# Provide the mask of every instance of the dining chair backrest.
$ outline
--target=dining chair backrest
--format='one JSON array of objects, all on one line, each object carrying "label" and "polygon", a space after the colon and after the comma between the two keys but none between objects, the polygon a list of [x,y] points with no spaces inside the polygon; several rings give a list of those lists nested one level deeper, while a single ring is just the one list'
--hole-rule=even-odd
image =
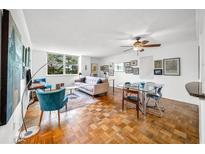
[{"label": "dining chair backrest", "polygon": [[40,104],[41,110],[46,111],[58,110],[62,108],[65,104],[64,100],[65,96],[65,90],[64,88],[59,90],[54,91],[50,91],[46,92],[40,89],[37,89],[37,94]]},{"label": "dining chair backrest", "polygon": [[124,85],[130,85],[132,83],[128,82],[125,82]]},{"label": "dining chair backrest", "polygon": [[158,87],[154,87],[156,88],[156,94],[160,99],[162,96],[162,91],[161,93],[162,89],[162,86]]}]

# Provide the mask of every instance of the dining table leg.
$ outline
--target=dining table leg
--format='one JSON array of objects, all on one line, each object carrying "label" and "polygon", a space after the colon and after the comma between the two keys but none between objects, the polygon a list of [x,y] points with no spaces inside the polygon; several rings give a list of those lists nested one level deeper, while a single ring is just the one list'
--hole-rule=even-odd
[{"label": "dining table leg", "polygon": [[144,107],[143,108],[144,112],[144,116],[146,116],[146,105],[145,96],[145,92],[142,92],[142,100],[143,102],[142,103]]}]

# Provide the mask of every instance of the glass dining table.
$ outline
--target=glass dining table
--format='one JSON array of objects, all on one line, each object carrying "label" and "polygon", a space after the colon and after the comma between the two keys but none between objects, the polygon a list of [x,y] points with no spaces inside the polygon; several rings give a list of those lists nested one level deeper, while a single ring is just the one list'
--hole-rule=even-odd
[{"label": "glass dining table", "polygon": [[118,87],[127,89],[128,88],[130,89],[128,90],[133,90],[137,91],[136,90],[140,92],[141,94],[141,103],[143,107],[141,110],[146,117],[146,110],[147,106],[146,99],[146,94],[149,93],[155,93],[156,88],[164,86],[162,85],[164,84],[148,83],[142,82],[138,82],[138,83],[122,84],[118,85]]}]

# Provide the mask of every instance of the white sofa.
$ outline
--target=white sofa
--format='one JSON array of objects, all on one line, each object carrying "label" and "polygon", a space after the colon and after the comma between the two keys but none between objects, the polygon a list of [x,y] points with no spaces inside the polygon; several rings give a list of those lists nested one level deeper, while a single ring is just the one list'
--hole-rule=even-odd
[{"label": "white sofa", "polygon": [[78,88],[81,92],[82,91],[93,96],[100,94],[107,94],[109,86],[109,83],[107,79],[106,78],[94,77],[90,76],[86,76],[84,82],[83,81],[79,79],[80,80],[75,80],[75,85],[77,85],[80,87]]}]

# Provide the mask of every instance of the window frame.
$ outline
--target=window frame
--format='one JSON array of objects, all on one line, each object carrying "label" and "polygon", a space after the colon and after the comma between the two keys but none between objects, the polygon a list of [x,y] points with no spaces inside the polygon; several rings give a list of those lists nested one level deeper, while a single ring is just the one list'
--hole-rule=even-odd
[{"label": "window frame", "polygon": [[[75,55],[64,54],[51,52],[47,52],[46,58],[46,62],[48,63],[48,56],[49,54],[58,55],[62,55],[63,57],[63,74],[48,74],[48,66],[47,64],[46,70],[46,75],[49,76],[74,76],[79,74],[79,56]],[[66,62],[66,56],[77,57],[78,61],[77,65],[78,67],[78,73],[76,74],[66,74],[66,66],[65,68]]]}]

